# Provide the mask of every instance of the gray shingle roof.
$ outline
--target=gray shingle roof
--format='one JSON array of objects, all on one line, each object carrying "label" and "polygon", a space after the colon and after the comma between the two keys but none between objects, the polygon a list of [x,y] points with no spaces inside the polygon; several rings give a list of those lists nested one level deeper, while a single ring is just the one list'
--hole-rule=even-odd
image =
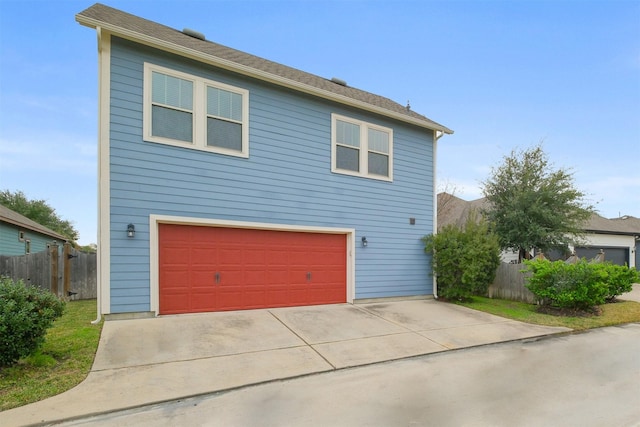
[{"label": "gray shingle roof", "polygon": [[640,219],[630,216],[626,216],[621,218],[609,219],[600,216],[596,214],[593,214],[585,226],[585,230],[598,233],[636,235],[640,235]]},{"label": "gray shingle roof", "polygon": [[56,232],[2,205],[0,205],[0,222],[8,223],[17,226],[26,230],[34,231],[44,235],[49,236],[64,242],[68,240],[67,238]]},{"label": "gray shingle roof", "polygon": [[298,90],[375,112],[423,127],[451,134],[453,131],[387,98],[358,89],[338,84],[333,81],[215,43],[195,38],[177,30],[124,12],[98,3],[76,15],[76,20],[83,25],[107,30],[118,36],[134,40],[182,55],[194,58],[247,75],[294,88]]},{"label": "gray shingle roof", "polygon": [[[443,192],[438,194],[438,229],[451,224],[461,227],[464,225],[470,212],[474,210],[478,212],[489,207],[486,197],[470,201],[463,200],[451,194]],[[584,227],[585,232],[599,234],[610,234],[631,235],[640,236],[640,219],[630,216],[626,216],[621,218],[607,219],[597,214],[593,213],[586,223]]]},{"label": "gray shingle roof", "polygon": [[448,225],[454,225],[462,228],[465,224],[469,215],[473,212],[480,214],[482,210],[488,207],[486,198],[482,198],[471,201],[467,201],[459,198],[450,193],[442,192],[437,194],[438,210],[437,220],[438,229]]}]

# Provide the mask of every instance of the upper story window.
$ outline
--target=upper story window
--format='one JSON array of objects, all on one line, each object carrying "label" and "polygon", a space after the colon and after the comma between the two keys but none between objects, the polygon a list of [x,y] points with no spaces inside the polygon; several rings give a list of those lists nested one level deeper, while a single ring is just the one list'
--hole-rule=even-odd
[{"label": "upper story window", "polygon": [[340,173],[377,179],[391,181],[393,176],[393,152],[392,148],[393,142],[393,134],[392,129],[335,114],[332,114],[332,172]]},{"label": "upper story window", "polygon": [[144,118],[144,140],[244,157],[248,157],[248,91],[243,89],[216,82],[173,70],[145,63]]}]

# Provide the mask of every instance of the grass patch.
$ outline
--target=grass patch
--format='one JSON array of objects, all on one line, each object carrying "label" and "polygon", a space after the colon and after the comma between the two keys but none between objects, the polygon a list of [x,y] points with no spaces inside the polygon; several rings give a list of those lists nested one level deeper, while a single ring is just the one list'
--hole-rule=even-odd
[{"label": "grass patch", "polygon": [[640,322],[640,303],[632,301],[621,301],[598,306],[602,313],[597,316],[559,316],[537,312],[537,305],[520,302],[482,297],[474,297],[468,302],[457,302],[455,303],[469,308],[520,321],[547,326],[561,326],[571,328],[575,330],[582,330],[628,323]]},{"label": "grass patch", "polygon": [[96,318],[96,300],[81,300],[67,303],[64,315],[54,322],[54,326],[46,333],[44,345],[34,354],[21,360],[14,366],[0,369],[0,412],[44,399],[61,393],[72,388],[85,379],[91,368],[97,348],[102,327],[102,322],[96,326],[89,323]]}]

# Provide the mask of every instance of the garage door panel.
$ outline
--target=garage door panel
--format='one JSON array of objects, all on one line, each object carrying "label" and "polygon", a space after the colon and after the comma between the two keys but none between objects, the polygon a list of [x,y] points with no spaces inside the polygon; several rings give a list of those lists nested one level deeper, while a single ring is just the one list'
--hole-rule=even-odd
[{"label": "garage door panel", "polygon": [[259,308],[264,307],[265,303],[265,297],[266,293],[264,289],[258,290],[245,290],[243,297],[242,305],[249,309],[250,308]]},{"label": "garage door panel", "polygon": [[262,266],[266,265],[266,250],[263,248],[256,247],[253,244],[254,247],[248,247],[242,251],[242,260],[244,265],[262,265]]},{"label": "garage door panel", "polygon": [[160,224],[159,228],[160,280],[160,314],[209,311],[216,311],[346,302],[346,235],[294,232]]},{"label": "garage door panel", "polygon": [[601,250],[605,253],[604,259],[615,264],[620,265],[628,264],[629,256],[629,252],[628,248],[597,246],[592,246],[590,247],[576,247],[575,252],[578,257],[590,259],[595,258],[599,254]]},{"label": "garage door panel", "polygon": [[289,264],[288,256],[288,252],[284,249],[276,249],[267,251],[266,256],[266,263],[270,266],[285,266]]},{"label": "garage door panel", "polygon": [[288,271],[286,268],[280,268],[282,267],[275,268],[271,265],[266,273],[266,282],[270,284],[282,284],[287,283]]},{"label": "garage door panel", "polygon": [[243,281],[246,286],[257,285],[263,287],[266,280],[266,272],[264,269],[254,270],[250,269],[252,268],[247,268],[244,272],[244,279]]},{"label": "garage door panel", "polygon": [[192,265],[209,265],[217,262],[217,255],[216,248],[212,247],[195,247],[190,249],[191,257],[190,261]]},{"label": "garage door panel", "polygon": [[189,312],[189,304],[190,296],[185,293],[174,293],[168,292],[160,297],[160,311],[163,312],[172,313],[176,314]]},{"label": "garage door panel", "polygon": [[188,262],[190,255],[190,251],[188,247],[182,247],[168,246],[164,252],[164,263],[169,264],[180,265]]},{"label": "garage door panel", "polygon": [[219,271],[217,272],[219,279],[217,286],[236,286],[240,285],[244,283],[244,271],[235,266],[234,265],[234,270],[227,266],[219,266]]}]

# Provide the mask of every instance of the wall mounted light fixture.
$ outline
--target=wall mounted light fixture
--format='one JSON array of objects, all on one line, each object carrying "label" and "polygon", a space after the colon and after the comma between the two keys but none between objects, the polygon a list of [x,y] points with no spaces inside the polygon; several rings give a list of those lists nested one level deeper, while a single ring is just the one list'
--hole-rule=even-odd
[{"label": "wall mounted light fixture", "polygon": [[367,247],[368,243],[367,238],[363,236],[361,240],[362,244],[363,247]]},{"label": "wall mounted light fixture", "polygon": [[130,223],[127,227],[127,235],[129,238],[133,238],[135,235],[135,228],[134,224]]}]

